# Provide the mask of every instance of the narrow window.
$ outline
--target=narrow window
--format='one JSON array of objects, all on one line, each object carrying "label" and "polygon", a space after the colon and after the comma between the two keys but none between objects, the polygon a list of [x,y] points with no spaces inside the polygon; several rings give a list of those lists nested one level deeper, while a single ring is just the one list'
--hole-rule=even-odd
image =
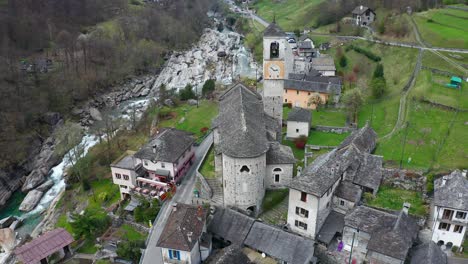
[{"label": "narrow window", "polygon": [[129,180],[129,176],[127,175],[123,175],[124,180]]},{"label": "narrow window", "polygon": [[[161,163],[161,168],[165,168],[165,163]],[[184,155],[182,156],[185,156],[185,152]]]},{"label": "narrow window", "polygon": [[453,232],[458,233],[462,233],[463,229],[463,226],[461,225],[455,225],[454,230]]},{"label": "narrow window", "polygon": [[272,42],[270,45],[270,58],[278,58],[279,56],[279,43],[277,42]]},{"label": "narrow window", "polygon": [[297,95],[299,95],[299,90],[296,91]]},{"label": "narrow window", "polygon": [[445,223],[440,223],[439,226],[439,230],[443,230],[448,231],[450,230],[450,226],[452,225]]},{"label": "narrow window", "polygon": [[453,215],[453,210],[451,210],[445,209],[443,215],[443,219],[446,219],[451,220]]},{"label": "narrow window", "polygon": [[465,219],[467,215],[467,214],[468,213],[464,212],[457,211],[456,216],[456,218],[461,219]]},{"label": "narrow window", "polygon": [[121,179],[121,174],[116,173],[115,176],[117,179]]},{"label": "narrow window", "polygon": [[279,182],[280,180],[280,175],[279,174],[275,174],[275,182]]},{"label": "narrow window", "polygon": [[344,206],[345,204],[344,200],[341,200],[340,203],[341,206]]},{"label": "narrow window", "polygon": [[299,129],[296,129],[296,133],[299,133]]},{"label": "narrow window", "polygon": [[303,192],[301,192],[301,201],[306,202],[307,200],[307,193]]},{"label": "narrow window", "polygon": [[287,103],[287,99],[285,99],[285,103]]},{"label": "narrow window", "polygon": [[144,160],[144,165],[147,166],[148,166],[148,164],[147,160]]},{"label": "narrow window", "polygon": [[243,165],[240,170],[240,172],[245,172],[249,173],[250,171],[249,167],[245,165]]}]

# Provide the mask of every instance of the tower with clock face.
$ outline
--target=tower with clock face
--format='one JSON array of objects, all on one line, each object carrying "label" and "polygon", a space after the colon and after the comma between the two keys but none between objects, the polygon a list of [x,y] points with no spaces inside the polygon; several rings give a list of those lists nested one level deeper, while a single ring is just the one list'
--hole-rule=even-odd
[{"label": "tower with clock face", "polygon": [[263,77],[264,81],[263,90],[263,95],[264,111],[269,115],[277,119],[279,124],[281,125],[283,112],[282,110],[283,100],[284,80],[287,76],[288,72],[287,61],[290,50],[286,39],[286,35],[275,23],[271,23],[264,31],[263,42]]}]

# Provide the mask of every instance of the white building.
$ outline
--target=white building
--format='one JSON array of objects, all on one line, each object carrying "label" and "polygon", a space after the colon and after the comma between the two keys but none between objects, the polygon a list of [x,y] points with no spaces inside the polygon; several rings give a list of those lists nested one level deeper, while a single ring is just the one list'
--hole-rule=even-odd
[{"label": "white building", "polygon": [[380,185],[382,177],[382,157],[369,154],[375,147],[377,135],[368,125],[348,136],[339,147],[326,154],[317,157],[314,162],[305,168],[300,176],[293,178],[290,185],[287,225],[292,231],[317,240],[323,240],[326,245],[333,239],[334,234],[327,234],[332,231],[327,231],[317,237],[332,211],[337,212],[332,217],[342,217],[347,212],[356,206],[360,199],[362,192],[376,193]]},{"label": "white building", "polygon": [[223,205],[229,207],[234,207],[244,210],[248,210],[256,214],[260,212],[262,202],[266,188],[275,188],[286,186],[292,178],[293,166],[296,162],[290,147],[279,145],[280,129],[278,120],[268,115],[263,109],[263,102],[260,95],[241,84],[237,84],[220,96],[219,103],[219,114],[213,122],[214,142],[216,152],[215,159],[215,170],[222,180],[223,192]]},{"label": "white building", "polygon": [[434,223],[432,228],[433,232],[432,240],[439,244],[450,244],[460,247],[464,240],[466,231],[468,224],[468,181],[464,175],[459,171],[457,170],[448,175],[434,181],[434,213],[432,217]]},{"label": "white building", "polygon": [[311,110],[300,108],[295,107],[289,112],[287,122],[287,131],[286,138],[299,138],[300,136],[304,136],[308,137],[310,132],[311,122],[312,115]]},{"label": "white building", "polygon": [[119,186],[122,199],[131,194],[136,193],[153,198],[165,199],[165,193],[172,190],[172,186],[181,181],[190,167],[195,157],[193,145],[195,141],[192,135],[187,132],[171,128],[163,128],[145,145],[138,152],[128,152],[110,165],[111,169],[113,182]]},{"label": "white building", "polygon": [[[183,204],[175,204],[158,241],[157,246],[161,251],[164,264],[199,264],[207,258],[211,252],[212,247],[211,240],[211,236],[207,235],[206,230],[206,226],[207,210],[199,206],[195,206]],[[159,250],[157,248],[149,250]]]}]

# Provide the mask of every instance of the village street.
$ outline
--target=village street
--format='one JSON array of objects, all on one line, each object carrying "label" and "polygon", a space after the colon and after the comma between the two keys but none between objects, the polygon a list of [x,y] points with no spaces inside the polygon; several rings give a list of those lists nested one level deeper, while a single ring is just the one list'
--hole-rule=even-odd
[{"label": "village street", "polygon": [[205,155],[210,148],[213,142],[212,134],[209,134],[200,145],[196,148],[195,155],[195,160],[182,183],[178,188],[176,193],[172,199],[164,203],[157,217],[154,222],[149,234],[146,245],[146,248],[143,253],[140,263],[145,264],[162,264],[163,262],[160,248],[157,248],[156,245],[159,239],[163,229],[170,214],[172,206],[177,203],[181,203],[190,204],[193,197],[193,191],[196,180],[196,170],[202,162]]}]

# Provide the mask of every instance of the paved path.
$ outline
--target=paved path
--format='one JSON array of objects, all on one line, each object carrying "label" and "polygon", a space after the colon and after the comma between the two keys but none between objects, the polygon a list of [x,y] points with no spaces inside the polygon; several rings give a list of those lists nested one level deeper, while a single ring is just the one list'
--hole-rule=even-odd
[{"label": "paved path", "polygon": [[194,187],[196,180],[196,169],[203,160],[203,156],[209,149],[213,141],[212,133],[197,147],[195,152],[196,158],[194,163],[189,170],[182,183],[178,188],[176,193],[172,199],[164,203],[150,231],[147,241],[147,247],[142,256],[140,263],[145,264],[163,264],[161,252],[160,248],[156,247],[157,242],[159,239],[163,229],[170,214],[172,206],[176,203],[183,203],[190,204],[192,200]]}]

